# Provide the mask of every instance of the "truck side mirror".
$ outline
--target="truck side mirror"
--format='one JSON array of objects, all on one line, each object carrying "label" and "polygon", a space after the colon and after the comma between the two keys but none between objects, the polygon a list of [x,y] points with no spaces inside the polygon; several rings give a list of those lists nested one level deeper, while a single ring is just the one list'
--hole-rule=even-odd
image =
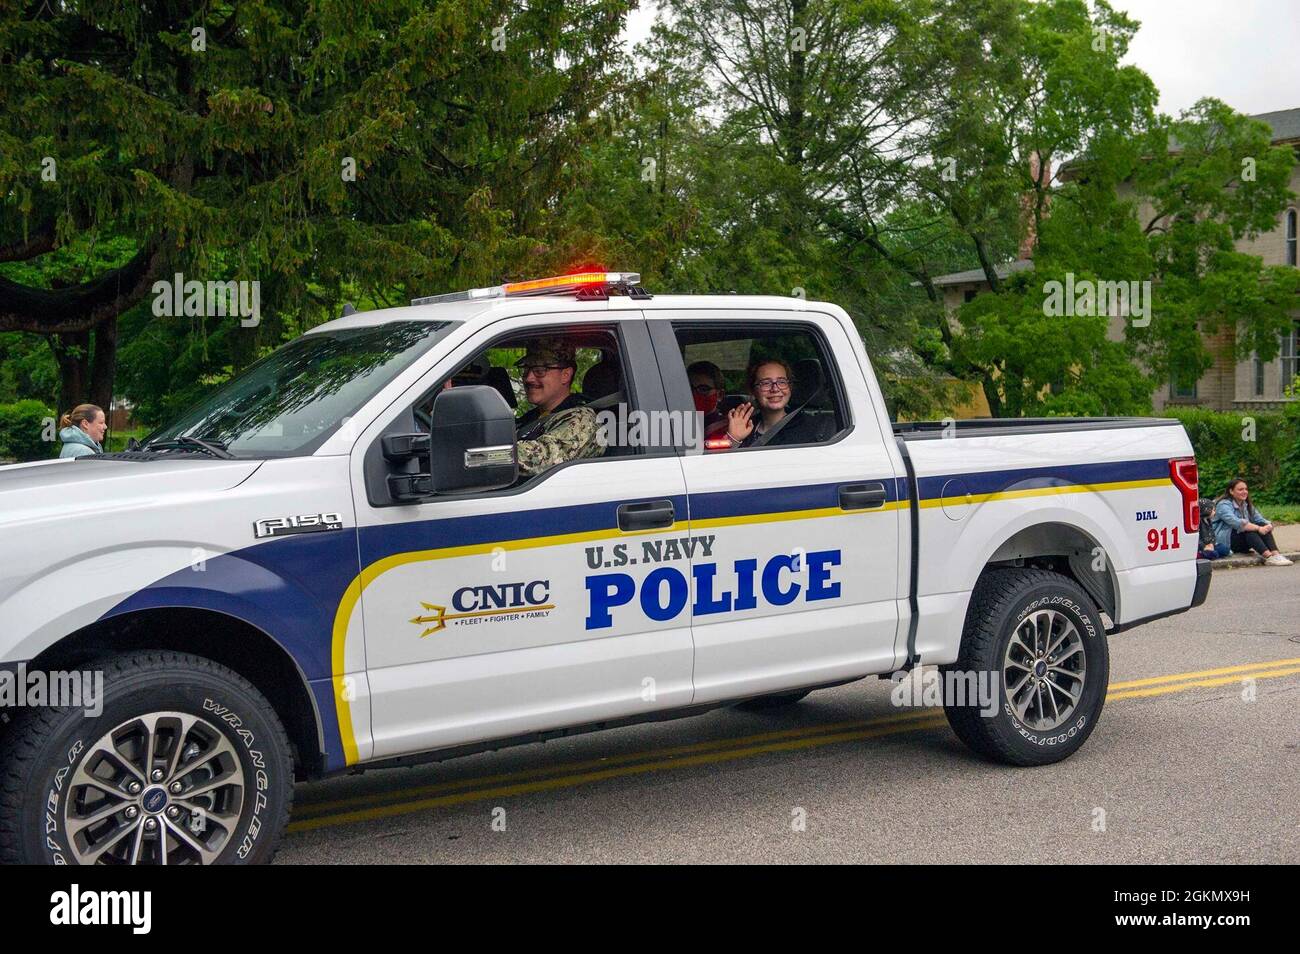
[{"label": "truck side mirror", "polygon": [[431,407],[429,432],[389,434],[382,438],[382,454],[389,468],[400,470],[387,476],[388,496],[395,502],[417,502],[435,495],[487,491],[510,486],[517,478],[515,415],[498,390],[492,386],[468,385],[439,391]]},{"label": "truck side mirror", "polygon": [[432,492],[436,494],[491,490],[511,486],[517,478],[515,415],[496,388],[483,385],[468,385],[441,391],[435,399],[431,414],[430,437],[430,480]]}]

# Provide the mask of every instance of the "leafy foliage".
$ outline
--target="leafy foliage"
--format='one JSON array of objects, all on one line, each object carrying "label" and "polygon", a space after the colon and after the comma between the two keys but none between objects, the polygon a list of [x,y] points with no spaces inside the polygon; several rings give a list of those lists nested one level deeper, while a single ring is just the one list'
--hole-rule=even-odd
[{"label": "leafy foliage", "polygon": [[[995,415],[1144,414],[1160,381],[1197,376],[1211,364],[1210,342],[1231,339],[1237,356],[1272,358],[1300,290],[1300,270],[1266,266],[1238,245],[1280,225],[1295,155],[1271,144],[1268,128],[1208,99],[1176,118],[1159,115],[1152,80],[1125,59],[1139,24],[1107,3],[1081,0],[669,0],[652,37],[629,57],[617,39],[632,0],[378,0],[245,0],[198,4],[87,2],[0,7],[0,348],[0,399],[29,396],[62,404],[125,395],[141,421],[162,424],[259,357],[353,302],[363,308],[399,305],[414,295],[560,271],[583,262],[639,270],[650,288],[685,293],[795,294],[842,303],[853,317],[883,381],[893,414],[947,417],[980,391]],[[264,319],[253,329],[230,320],[155,316],[148,306],[151,282],[181,272],[186,278],[259,280]],[[1152,283],[1149,325],[1110,315],[1045,315],[1045,288],[1067,280]],[[988,290],[954,308],[935,277],[978,268]],[[1030,256],[1033,267],[1007,274],[1005,263]]]},{"label": "leafy foliage", "polygon": [[[361,4],[339,0],[256,0],[194,4],[91,0],[75,4],[9,4],[0,9],[0,43],[6,63],[0,110],[0,262],[33,263],[44,277],[10,264],[0,274],[0,327],[48,335],[61,359],[64,404],[112,381],[116,321],[146,300],[155,281],[181,273],[190,278],[258,281],[268,319],[255,329],[163,328],[167,345],[125,353],[128,362],[161,353],[202,359],[168,382],[163,368],[129,374],[135,385],[154,378],[165,390],[130,394],[145,408],[169,405],[165,391],[228,365],[242,368],[262,350],[337,312],[345,296],[384,305],[441,289],[482,284],[533,270],[557,197],[571,184],[571,157],[595,135],[597,110],[612,83],[618,32],[629,3],[616,0],[538,0],[522,5],[499,0],[391,0]],[[124,255],[79,271],[42,264],[68,250],[111,245]],[[154,332],[143,313],[127,333]]]},{"label": "leafy foliage", "polygon": [[[1300,403],[1294,402],[1287,405],[1283,413],[1284,419],[1283,432],[1290,436],[1282,451],[1276,490],[1270,495],[1273,500],[1300,505]],[[1300,385],[1298,380],[1292,387],[1293,394]]]},{"label": "leafy foliage", "polygon": [[48,458],[55,455],[58,445],[54,442],[53,411],[39,400],[27,399],[12,403],[0,405],[0,461],[11,460],[24,461]]},{"label": "leafy foliage", "polygon": [[1186,429],[1197,457],[1201,496],[1212,498],[1222,495],[1229,480],[1238,477],[1246,479],[1251,486],[1252,496],[1262,501],[1300,504],[1300,487],[1289,481],[1287,471],[1288,462],[1297,458],[1296,448],[1300,446],[1300,416],[1292,405],[1285,413],[1259,413],[1249,416],[1236,412],[1220,412],[1196,408],[1173,409],[1165,411],[1165,416],[1177,418]]}]

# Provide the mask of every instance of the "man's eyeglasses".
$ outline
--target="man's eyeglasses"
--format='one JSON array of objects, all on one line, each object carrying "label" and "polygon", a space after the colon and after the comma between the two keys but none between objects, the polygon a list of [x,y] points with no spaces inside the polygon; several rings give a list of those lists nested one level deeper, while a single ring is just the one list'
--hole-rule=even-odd
[{"label": "man's eyeglasses", "polygon": [[521,377],[525,378],[531,375],[535,375],[539,377],[544,376],[547,371],[554,370],[560,370],[566,366],[561,365],[545,364],[529,364],[531,365],[520,366]]},{"label": "man's eyeglasses", "polygon": [[758,380],[754,383],[757,389],[765,391],[775,391],[788,389],[790,385],[790,379],[784,378],[766,378]]}]

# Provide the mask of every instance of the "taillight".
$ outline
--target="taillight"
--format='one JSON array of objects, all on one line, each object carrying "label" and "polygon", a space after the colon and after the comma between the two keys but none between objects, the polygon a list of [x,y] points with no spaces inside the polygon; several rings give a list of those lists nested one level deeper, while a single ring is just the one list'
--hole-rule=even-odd
[{"label": "taillight", "polygon": [[1199,531],[1200,517],[1198,502],[1199,489],[1197,464],[1194,457],[1169,460],[1170,479],[1182,495],[1184,523],[1184,531],[1190,533]]}]

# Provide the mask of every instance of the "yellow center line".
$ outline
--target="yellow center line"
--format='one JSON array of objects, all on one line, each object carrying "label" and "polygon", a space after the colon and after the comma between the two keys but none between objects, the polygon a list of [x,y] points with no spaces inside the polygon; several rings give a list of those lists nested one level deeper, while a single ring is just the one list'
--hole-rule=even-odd
[{"label": "yellow center line", "polygon": [[[913,712],[862,720],[851,720],[773,731],[737,738],[723,738],[684,745],[609,756],[583,761],[547,766],[507,773],[455,780],[386,793],[380,792],[347,798],[297,803],[294,816],[300,818],[358,806],[371,805],[385,800],[434,795],[483,784],[493,784],[618,765],[645,760],[691,754],[721,748],[753,744],[774,739],[798,737],[842,730],[857,729],[915,719],[928,714]],[[1110,684],[1108,698],[1114,697],[1117,691],[1233,673],[1300,664],[1299,657],[1154,677]]]},{"label": "yellow center line", "polygon": [[[502,774],[465,779],[397,791],[299,805],[287,830],[292,833],[380,819],[475,801],[574,787],[614,778],[634,776],[662,770],[720,763],[772,753],[799,750],[851,741],[940,728],[947,724],[942,711],[928,708],[867,720],[855,720],[763,733],[747,737],[716,740]],[[1300,674],[1300,657],[1114,683],[1108,688],[1107,701],[1156,696],[1238,683],[1247,678],[1270,678]],[[392,804],[376,804],[387,799],[400,799]],[[335,811],[357,805],[355,810]]]},{"label": "yellow center line", "polygon": [[1152,687],[1144,689],[1108,693],[1107,700],[1150,697],[1182,691],[1192,688],[1210,688],[1240,683],[1247,678],[1272,678],[1296,674],[1300,674],[1300,665],[1291,668],[1260,670],[1222,677],[1204,679],[1170,685]]},{"label": "yellow center line", "polygon": [[479,776],[388,792],[382,792],[328,801],[296,802],[293,813],[295,818],[326,813],[337,809],[374,804],[389,798],[401,798],[432,795],[484,784],[492,784],[608,767],[654,759],[671,758],[719,749],[758,744],[768,741],[932,719],[933,710],[917,709],[908,712],[865,720],[857,719],[765,732],[743,737],[727,737],[688,744],[558,764],[487,776]]},{"label": "yellow center line", "polygon": [[946,725],[946,719],[940,711],[904,724],[785,740],[668,760],[663,760],[490,788],[476,790],[291,822],[288,830],[293,833],[340,825],[386,818],[420,811],[487,799],[510,797],[537,792],[577,786],[619,777],[627,777],[667,769],[713,764],[776,752],[791,751],[906,732],[939,728]]},{"label": "yellow center line", "polygon": [[1112,692],[1144,686],[1243,672],[1256,669],[1300,665],[1300,657],[1266,661],[1170,675],[1159,676],[1110,684],[1109,689]]}]

